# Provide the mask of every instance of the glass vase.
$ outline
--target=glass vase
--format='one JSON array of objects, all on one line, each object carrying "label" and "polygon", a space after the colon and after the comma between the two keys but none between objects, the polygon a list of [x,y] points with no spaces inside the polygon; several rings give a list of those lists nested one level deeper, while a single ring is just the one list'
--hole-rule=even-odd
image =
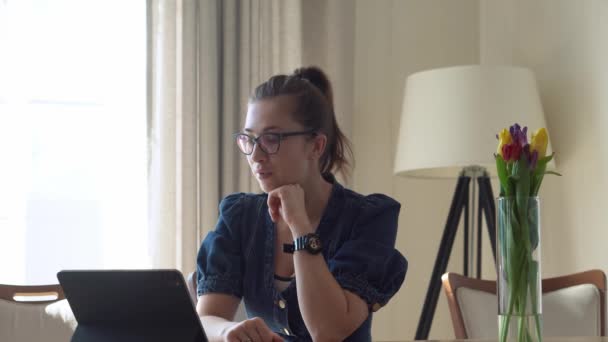
[{"label": "glass vase", "polygon": [[499,342],[513,341],[524,342],[533,342],[542,341],[542,298],[541,273],[540,204],[539,197],[515,197],[502,197],[498,198],[497,215],[497,262],[498,318]]}]

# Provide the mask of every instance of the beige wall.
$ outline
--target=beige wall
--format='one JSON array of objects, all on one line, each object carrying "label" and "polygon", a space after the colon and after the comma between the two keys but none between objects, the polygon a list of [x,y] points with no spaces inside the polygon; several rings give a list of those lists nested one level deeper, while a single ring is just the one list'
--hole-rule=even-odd
[{"label": "beige wall", "polygon": [[[608,2],[600,0],[534,0],[487,1],[469,0],[445,1],[408,0],[380,1],[357,0],[355,13],[354,106],[352,133],[357,161],[353,187],[362,193],[381,192],[391,195],[402,203],[397,247],[409,258],[410,266],[404,286],[390,304],[376,315],[373,330],[374,340],[413,339],[455,183],[448,180],[419,180],[395,177],[391,174],[405,78],[411,73],[426,69],[465,64],[512,64],[531,68],[536,74],[559,172],[564,173],[562,178],[547,176],[541,192],[543,203],[543,276],[552,276],[593,268],[608,270],[608,254],[606,244],[608,232],[605,216],[608,206],[604,193],[608,188],[608,142],[601,133],[608,129],[608,19]],[[435,339],[454,337],[445,298],[442,292],[430,336]],[[462,272],[462,236],[457,236],[448,270]],[[485,236],[483,278],[496,279],[488,245]]]},{"label": "beige wall", "polygon": [[[413,339],[437,249],[449,207],[455,182],[450,180],[438,181],[411,180],[392,176],[393,161],[405,80],[407,74],[426,69],[459,64],[479,64],[479,1],[439,1],[417,0],[375,1],[361,0],[356,3],[355,28],[355,61],[353,137],[356,161],[353,187],[361,193],[379,192],[388,194],[402,203],[397,246],[408,258],[410,265],[404,286],[394,299],[374,316],[373,335],[375,340]],[[448,310],[442,292],[431,337],[453,337]],[[458,239],[449,268],[461,272],[462,262],[461,243]]]}]

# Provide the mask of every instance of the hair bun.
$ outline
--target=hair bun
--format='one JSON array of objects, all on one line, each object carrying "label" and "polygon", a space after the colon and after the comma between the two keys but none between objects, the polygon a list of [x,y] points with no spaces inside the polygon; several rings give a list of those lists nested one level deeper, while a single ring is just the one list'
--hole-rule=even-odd
[{"label": "hair bun", "polygon": [[333,109],[333,97],[331,84],[326,74],[318,67],[314,66],[304,67],[296,69],[293,73],[293,76],[301,78],[307,80],[320,90],[327,100]]}]

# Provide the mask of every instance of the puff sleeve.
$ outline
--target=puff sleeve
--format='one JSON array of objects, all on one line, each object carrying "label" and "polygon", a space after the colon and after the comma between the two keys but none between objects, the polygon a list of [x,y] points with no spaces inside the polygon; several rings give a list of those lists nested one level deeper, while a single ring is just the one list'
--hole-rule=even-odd
[{"label": "puff sleeve", "polygon": [[341,287],[355,293],[368,303],[374,311],[386,304],[389,300],[400,288],[404,280],[407,269],[407,262],[403,255],[395,249],[395,244],[400,204],[387,196],[375,194],[364,198],[358,215],[355,219],[350,238],[342,244],[335,254],[328,262],[329,269]]},{"label": "puff sleeve", "polygon": [[214,230],[209,233],[203,241],[197,256],[197,292],[199,296],[206,293],[221,293],[230,294],[240,298],[243,292],[243,267],[240,244],[240,225],[244,209],[244,194],[232,194],[223,199],[220,204],[218,221]]}]

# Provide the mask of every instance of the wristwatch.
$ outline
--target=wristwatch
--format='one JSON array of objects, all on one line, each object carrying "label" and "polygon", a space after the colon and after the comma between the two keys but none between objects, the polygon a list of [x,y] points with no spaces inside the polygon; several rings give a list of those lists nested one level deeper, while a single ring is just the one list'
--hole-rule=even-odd
[{"label": "wristwatch", "polygon": [[283,248],[284,252],[288,253],[292,253],[301,250],[305,250],[309,253],[315,255],[322,251],[322,244],[319,235],[314,233],[310,233],[303,236],[296,238],[293,245],[289,244],[285,244]]}]

